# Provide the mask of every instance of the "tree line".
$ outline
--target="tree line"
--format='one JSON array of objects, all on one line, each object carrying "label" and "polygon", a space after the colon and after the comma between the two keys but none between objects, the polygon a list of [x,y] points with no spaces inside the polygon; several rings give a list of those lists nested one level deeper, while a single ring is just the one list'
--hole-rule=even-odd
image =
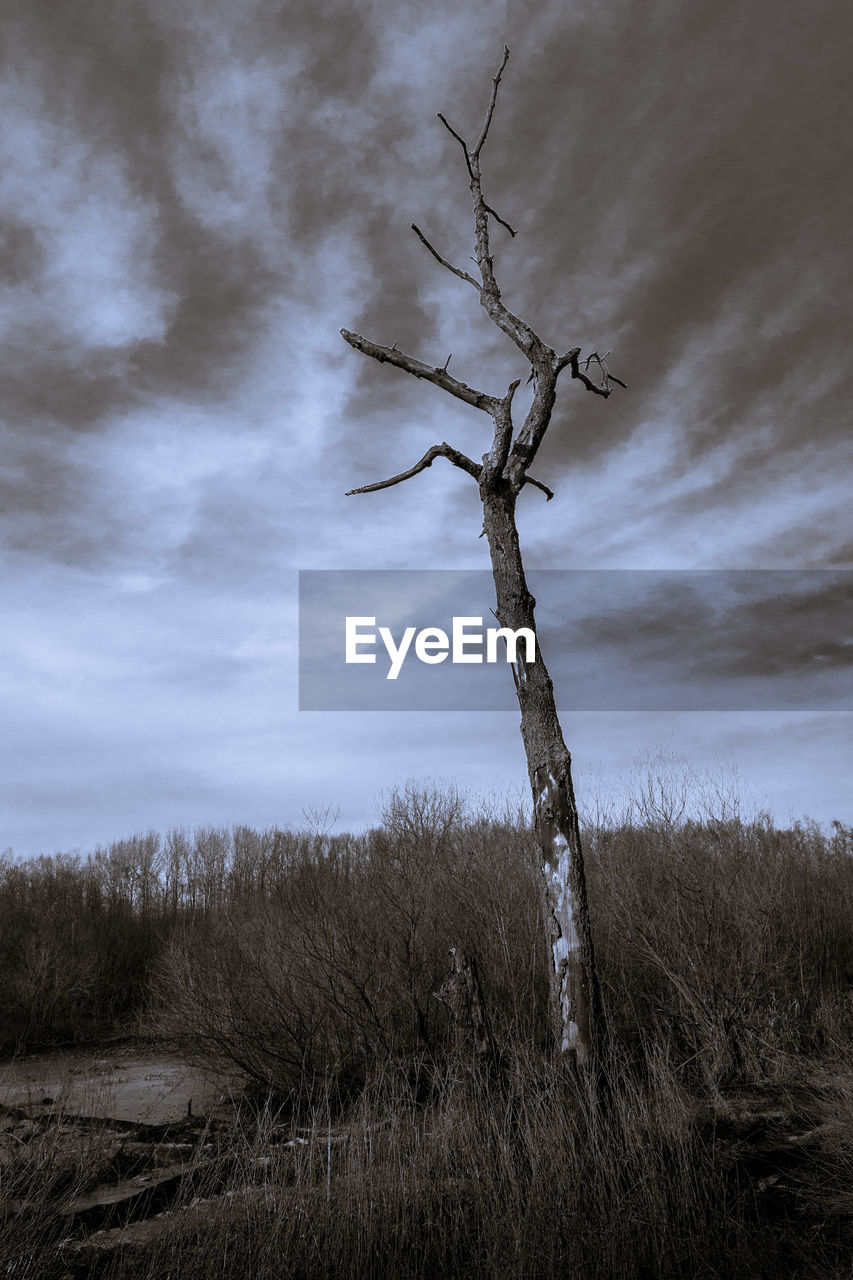
[{"label": "tree line", "polygon": [[[144,1025],[207,1060],[238,1067],[260,1083],[291,1091],[328,1078],[358,1086],[378,1060],[438,1057],[459,1046],[460,1031],[440,997],[455,946],[475,957],[491,1024],[500,1045],[548,1045],[550,1002],[533,866],[538,843],[524,813],[472,812],[456,792],[412,785],[392,793],[378,825],[363,834],[215,826],[140,835],[82,854],[0,859],[0,1044],[4,1052],[93,1039]],[[607,1032],[629,1054],[653,1041],[709,1085],[766,1064],[774,1055],[822,1039],[853,1013],[849,991],[853,967],[853,832],[838,823],[830,836],[808,822],[780,830],[767,818],[691,818],[660,804],[652,811],[599,822],[585,830]]]}]

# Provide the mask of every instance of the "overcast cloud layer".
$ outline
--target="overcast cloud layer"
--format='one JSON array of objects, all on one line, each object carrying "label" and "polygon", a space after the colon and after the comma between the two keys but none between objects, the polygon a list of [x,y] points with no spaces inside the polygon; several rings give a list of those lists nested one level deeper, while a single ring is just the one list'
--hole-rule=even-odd
[{"label": "overcast cloud layer", "polygon": [[[851,68],[853,12],[842,0],[752,0],[507,4],[285,4],[262,0],[18,0],[4,19],[0,185],[0,564],[0,844],[21,853],[86,846],[144,828],[208,822],[299,823],[304,807],[339,803],[345,825],[371,820],[376,791],[410,775],[445,775],[473,788],[525,781],[516,714],[319,715],[296,710],[296,570],[310,568],[487,568],[475,485],[442,462],[402,487],[348,499],[345,490],[406,468],[442,438],[478,458],[488,444],[482,415],[344,345],[342,325],[452,369],[467,382],[497,394],[528,371],[464,285],[439,268],[408,229],[415,219],[444,255],[464,267],[472,248],[464,162],[435,112],[471,136],[478,129],[504,40],[512,50],[483,164],[486,198],[519,232],[493,231],[503,297],[556,348],[613,349],[610,365],[629,385],[604,402],[567,381],[535,473],[557,492],[551,504],[529,489],[519,505],[522,536],[531,568],[853,568],[851,520]],[[563,725],[581,774],[624,767],[637,752],[671,744],[700,764],[731,752],[779,820],[801,813],[850,822],[851,714],[570,714]],[[757,620],[752,662],[776,661],[765,610]],[[838,653],[850,657],[850,603],[838,610]]]}]

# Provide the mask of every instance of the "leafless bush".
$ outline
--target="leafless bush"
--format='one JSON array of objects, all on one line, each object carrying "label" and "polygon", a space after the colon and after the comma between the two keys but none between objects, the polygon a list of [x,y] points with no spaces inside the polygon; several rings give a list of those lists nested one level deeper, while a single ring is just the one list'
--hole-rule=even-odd
[{"label": "leafless bush", "polygon": [[528,833],[517,826],[467,814],[458,793],[410,784],[389,796],[378,828],[358,839],[306,833],[291,846],[285,869],[265,886],[265,891],[175,934],[158,969],[155,982],[162,1029],[179,1038],[195,1055],[236,1064],[260,1081],[298,1092],[328,1076],[361,1081],[375,1057],[431,1053],[447,1040],[449,1014],[434,995],[447,973],[450,946],[464,945],[478,956],[499,1034],[533,1034],[537,1015],[537,916],[525,855]]}]

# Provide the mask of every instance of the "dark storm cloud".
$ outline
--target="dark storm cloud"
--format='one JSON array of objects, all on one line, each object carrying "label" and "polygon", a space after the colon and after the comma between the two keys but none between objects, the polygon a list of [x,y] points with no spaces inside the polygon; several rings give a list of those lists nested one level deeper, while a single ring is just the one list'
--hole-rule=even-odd
[{"label": "dark storm cloud", "polygon": [[49,452],[13,437],[8,432],[0,432],[4,460],[0,476],[0,540],[5,548],[15,552],[53,559],[66,564],[103,561],[109,550],[120,546],[123,535],[122,521],[108,508],[100,509],[96,521],[87,517],[93,485],[92,468],[88,462],[76,459],[67,439],[53,439]]},{"label": "dark storm cloud", "polygon": [[[542,15],[517,37],[485,158],[487,191],[521,231],[512,243],[495,227],[495,252],[511,286],[510,304],[532,315],[554,343],[619,339],[615,358],[632,392],[607,414],[577,403],[577,388],[565,386],[562,412],[577,422],[570,444],[583,458],[626,436],[648,415],[681,411],[671,379],[678,368],[693,391],[681,446],[694,461],[708,445],[745,430],[755,412],[773,407],[783,376],[803,370],[797,408],[774,421],[774,446],[837,435],[843,388],[837,384],[847,311],[836,246],[849,211],[843,102],[848,97],[843,13],[828,3],[807,14],[792,6],[658,6],[652,13],[616,4]],[[340,230],[355,236],[350,267],[369,273],[358,314],[339,317],[373,336],[430,355],[441,319],[439,304],[426,298],[441,274],[407,230],[414,215],[449,253],[469,240],[464,173],[452,143],[424,170],[423,130],[441,126],[419,117],[405,80],[382,79],[382,7],[332,5],[303,9],[257,4],[244,16],[137,3],[52,5],[42,1],[20,7],[9,34],[23,67],[37,68],[50,119],[74,122],[90,148],[121,156],[129,188],[151,206],[155,236],[147,251],[152,281],[163,291],[162,333],[129,341],[106,355],[94,344],[23,327],[8,386],[6,412],[15,420],[95,426],[124,407],[166,393],[216,399],[251,350],[271,296],[311,294],[291,262]],[[277,244],[266,243],[260,217],[237,229],[207,226],[178,183],[176,145],[188,147],[195,180],[215,196],[235,181],[194,110],[216,68],[238,66],[266,74],[295,49],[300,62],[269,157],[271,210],[279,219]],[[355,418],[370,417],[377,449],[413,401],[402,374],[382,378],[355,356],[357,386],[349,408]],[[490,386],[502,340],[483,323],[474,294],[458,285],[456,308],[469,316],[473,350],[456,355],[462,377]],[[479,127],[491,65],[475,76],[472,59],[451,100],[434,102],[468,133]],[[16,266],[38,289],[40,240],[24,226],[14,233],[31,237]],[[412,82],[436,69],[412,64]],[[228,32],[218,48],[214,15]],[[503,23],[513,41],[513,14]],[[475,358],[487,357],[482,379]]]},{"label": "dark storm cloud", "polygon": [[33,229],[25,223],[12,219],[2,218],[0,222],[0,283],[14,286],[24,281],[37,273],[43,262],[43,250]]},{"label": "dark storm cloud", "polygon": [[[603,705],[617,707],[668,705],[662,693],[681,708],[793,707],[816,706],[850,707],[853,694],[853,579],[850,574],[831,571],[753,571],[543,573],[542,624],[545,650],[554,667],[557,687],[571,688],[585,662]],[[584,693],[582,705],[591,705]]]},{"label": "dark storm cloud", "polygon": [[[14,706],[7,740],[32,746],[9,772],[38,809],[46,759],[72,781],[37,839],[56,848],[77,828],[109,833],[170,818],[170,777],[181,779],[180,821],[251,815],[264,768],[264,822],[281,816],[282,778],[296,817],[313,785],[328,793],[329,768],[357,796],[431,760],[492,777],[496,734],[483,723],[332,723],[298,720],[280,685],[291,672],[292,566],[486,564],[476,485],[441,462],[406,487],[343,501],[343,490],[409,465],[442,437],[478,458],[488,443],[488,418],[352,351],[337,334],[343,325],[450,367],[469,383],[498,394],[526,370],[519,354],[487,320],[474,292],[441,270],[408,229],[414,219],[446,257],[467,267],[472,223],[463,159],[434,112],[475,135],[505,37],[512,51],[484,160],[486,198],[520,230],[514,241],[496,227],[493,244],[505,299],[557,346],[615,347],[611,365],[630,385],[605,403],[567,382],[536,473],[558,488],[554,504],[530,491],[520,505],[530,563],[742,563],[842,563],[851,556],[843,509],[849,327],[849,11],[837,0],[817,5],[595,1],[564,5],[325,3],[301,6],[266,0],[13,0],[3,24],[8,57],[0,144],[1,542],[11,548],[2,633]],[[814,661],[834,674],[848,659],[841,628],[785,644],[757,602],[749,626],[779,682]],[[662,621],[678,629],[677,601],[611,619],[637,625],[636,652],[667,663]],[[733,682],[762,679],[748,645],[719,649]],[[723,646],[719,612],[700,596],[691,606]],[[685,671],[701,679],[703,647],[684,641]],[[120,795],[104,830],[100,778]],[[509,728],[512,769],[524,769],[516,734]]]},{"label": "dark storm cloud", "polygon": [[[125,263],[130,287],[143,272],[164,295],[164,326],[153,341],[143,334],[118,344],[125,361],[117,376],[105,379],[100,370],[106,359],[95,335],[76,333],[77,343],[48,332],[20,334],[30,353],[26,374],[34,396],[33,416],[87,428],[98,426],[108,414],[147,395],[179,389],[193,395],[217,394],[227,365],[234,362],[253,337],[252,314],[279,282],[252,244],[251,227],[234,240],[200,223],[179,197],[169,162],[171,149],[183,126],[175,117],[175,100],[180,94],[180,52],[169,52],[167,35],[139,3],[104,6],[71,3],[63,6],[30,4],[11,31],[11,43],[18,45],[22,81],[39,87],[23,99],[22,112],[41,109],[33,124],[39,132],[77,141],[79,153],[67,161],[67,181],[83,200],[87,194],[121,220],[124,209],[142,204],[151,227],[141,255]],[[27,274],[30,290],[36,295],[50,284],[43,279],[44,251],[65,230],[59,221],[27,229],[42,251]],[[39,389],[55,387],[57,401],[67,383],[70,394],[65,404],[41,403]],[[202,158],[215,184],[216,155],[210,152]],[[98,159],[114,180],[114,190],[104,189]],[[61,334],[70,317],[54,313],[50,321]],[[7,411],[21,411],[19,388]],[[121,227],[104,225],[106,237]],[[203,153],[204,138],[194,141]],[[73,206],[64,217],[74,219]],[[91,245],[93,259],[100,246]]]},{"label": "dark storm cloud", "polygon": [[[834,1],[807,12],[796,5],[595,5],[506,21],[512,51],[484,159],[486,197],[520,230],[514,241],[495,225],[492,240],[505,301],[534,323],[553,346],[615,347],[610,363],[630,384],[604,405],[566,381],[539,468],[544,477],[604,458],[618,443],[665,429],[669,437],[646,497],[661,526],[723,511],[756,509],[755,543],[760,544],[770,501],[784,502],[789,527],[767,536],[765,562],[825,561],[842,535],[836,494],[824,518],[804,498],[849,464],[851,263],[842,249],[851,215],[848,54],[853,17]],[[474,293],[427,261],[413,271],[401,200],[450,259],[466,266],[470,245],[470,213],[459,149],[451,145],[416,177],[383,170],[376,196],[383,241],[360,240],[380,284],[349,327],[428,360],[442,361],[453,348],[456,373],[473,385],[498,392],[523,370],[518,352],[485,323]],[[478,416],[395,371],[353,355],[360,365],[346,417],[370,422],[370,447],[358,479],[374,479],[411,463],[434,439],[446,438],[477,456],[488,441]],[[479,126],[497,51],[479,75],[470,59],[454,93],[431,103],[471,137]],[[463,342],[440,345],[438,330],[464,316]],[[400,427],[424,422],[415,446],[399,442]],[[438,437],[425,420],[431,415],[442,423]]]},{"label": "dark storm cloud", "polygon": [[754,640],[748,651],[726,655],[726,665],[734,674],[749,677],[814,671],[817,666],[832,669],[853,669],[853,576],[827,571],[799,574],[768,575],[769,585],[778,580],[781,588],[778,593],[739,604],[734,612],[737,622]]},{"label": "dark storm cloud", "polygon": [[[531,572],[530,585],[539,600],[539,635],[549,669],[573,710],[676,710],[853,708],[853,575],[833,572],[752,571],[656,572],[590,571]],[[496,665],[484,660],[484,627],[491,625],[492,575],[485,571],[343,571],[300,574],[300,707],[304,710],[494,710],[511,708],[514,700],[502,650]],[[471,657],[428,665],[403,644],[396,674],[391,674],[390,654],[374,628],[387,626],[396,643],[422,627],[439,627],[450,637],[462,617],[472,637]],[[357,665],[345,656],[343,641],[346,617],[356,617],[365,639]]]},{"label": "dark storm cloud", "polygon": [[[520,309],[541,320],[544,335],[557,347],[574,343],[616,345],[612,363],[630,384],[631,394],[605,414],[575,403],[578,388],[563,388],[564,412],[574,421],[571,448],[585,454],[604,450],[650,415],[669,414],[678,421],[685,450],[694,460],[719,439],[743,433],[758,412],[774,412],[773,449],[795,447],[806,432],[834,442],[846,428],[849,389],[838,383],[849,338],[850,262],[841,249],[851,215],[849,39],[853,22],[849,10],[834,2],[807,9],[793,4],[596,6],[573,24],[554,25],[536,53],[522,44],[510,63],[487,163],[487,185],[499,207],[522,231],[511,245],[497,239],[498,260]],[[682,419],[677,373],[693,391],[690,417]]]},{"label": "dark storm cloud", "polygon": [[[351,267],[364,276],[359,319],[365,326],[389,324],[402,339],[428,339],[435,326],[435,308],[419,300],[418,252],[398,253],[391,231],[398,196],[384,192],[391,177],[410,182],[418,164],[403,85],[373,83],[381,68],[380,13],[339,3],[299,9],[261,2],[240,13],[194,5],[51,3],[19,4],[6,32],[15,63],[7,126],[22,166],[0,250],[16,315],[3,354],[0,415],[7,428],[25,437],[29,477],[9,485],[5,496],[10,514],[43,511],[55,481],[55,437],[69,427],[82,432],[105,430],[129,412],[156,414],[163,399],[215,406],[238,394],[273,310],[279,317],[281,349],[291,362],[310,339],[281,303],[318,304],[312,254],[324,262],[329,236],[356,237],[355,262],[340,256],[341,314],[329,321],[327,342],[335,347],[339,324],[352,321],[343,300]],[[103,509],[93,488],[86,517],[95,547]],[[87,505],[81,476],[63,486],[66,500]],[[256,202],[242,189],[247,178],[258,184]],[[398,407],[396,391],[389,396],[389,415]]]}]

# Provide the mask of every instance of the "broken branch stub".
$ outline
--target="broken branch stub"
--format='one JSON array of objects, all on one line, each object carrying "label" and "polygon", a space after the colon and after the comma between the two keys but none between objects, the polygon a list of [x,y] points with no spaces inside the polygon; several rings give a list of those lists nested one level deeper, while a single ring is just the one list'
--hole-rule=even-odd
[{"label": "broken branch stub", "polygon": [[480,1060],[496,1063],[500,1057],[498,1047],[491,1026],[474,956],[462,947],[451,948],[452,966],[451,972],[437,991],[432,994],[447,1007],[457,1028],[465,1034],[471,1034],[476,1055]]}]

